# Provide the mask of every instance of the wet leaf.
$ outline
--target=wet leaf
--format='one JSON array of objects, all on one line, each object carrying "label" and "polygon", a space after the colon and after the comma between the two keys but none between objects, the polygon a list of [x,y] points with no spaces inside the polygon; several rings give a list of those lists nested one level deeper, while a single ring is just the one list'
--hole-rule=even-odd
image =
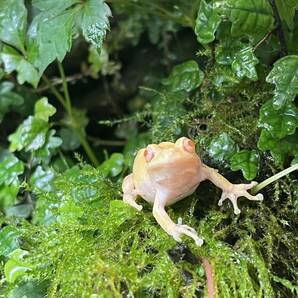
[{"label": "wet leaf", "polygon": [[17,70],[16,69],[22,58],[20,54],[14,49],[12,47],[8,46],[5,45],[0,52],[0,57],[3,62],[5,72],[9,74],[15,70]]},{"label": "wet leaf", "polygon": [[31,281],[27,281],[19,284],[10,291],[8,295],[8,298],[23,298],[27,297],[34,298],[43,298],[46,296],[47,282],[39,282],[32,280]]},{"label": "wet leaf", "polygon": [[56,110],[53,106],[49,104],[46,98],[42,98],[35,103],[35,116],[30,116],[26,119],[22,123],[13,134],[9,135],[8,139],[10,142],[10,146],[9,148],[11,152],[18,151],[25,149],[25,151],[33,151],[37,150],[41,148],[45,145],[47,138],[47,134],[49,127],[48,122],[48,118],[54,114]]},{"label": "wet leaf", "polygon": [[227,161],[238,151],[238,147],[232,139],[228,134],[224,132],[219,135],[212,140],[208,148],[208,152],[211,157],[216,161],[223,162],[223,161]]},{"label": "wet leaf", "polygon": [[124,159],[123,154],[119,153],[113,153],[108,160],[104,161],[98,168],[99,171],[105,176],[109,176],[114,177],[120,174],[123,169],[124,165]]},{"label": "wet leaf", "polygon": [[37,71],[32,64],[25,60],[26,59],[21,59],[21,60],[16,69],[18,74],[17,75],[17,79],[20,84],[24,84],[26,82],[30,83],[33,87],[37,87],[40,77],[40,76]]},{"label": "wet leaf", "polygon": [[232,170],[235,171],[241,170],[245,179],[249,180],[253,180],[256,176],[258,171],[259,162],[259,158],[258,153],[254,150],[251,151],[247,150],[240,150],[242,151],[238,152],[231,157],[230,161]]},{"label": "wet leaf", "polygon": [[49,117],[53,116],[56,112],[56,108],[52,105],[48,103],[48,99],[45,97],[42,98],[36,102],[35,107],[35,117],[45,121],[48,122],[49,118]]},{"label": "wet leaf", "polygon": [[4,185],[6,184],[0,185],[0,209],[2,209],[2,210],[8,207],[13,206],[16,202],[17,197],[20,187],[20,183],[17,178],[9,185]]},{"label": "wet leaf", "polygon": [[17,79],[20,84],[25,84],[23,83],[27,82],[36,87],[40,78],[40,76],[37,71],[31,63],[24,59],[22,55],[17,52],[16,50],[11,47],[5,45],[0,53],[0,57],[3,62],[5,71],[8,74],[14,71],[17,71]]},{"label": "wet leaf", "polygon": [[44,145],[39,149],[35,151],[34,152],[34,157],[32,161],[33,163],[34,164],[42,162],[45,164],[49,164],[50,161],[53,154],[55,154],[57,150],[56,149],[60,147],[62,143],[62,141],[59,137],[55,136],[55,130],[50,130],[47,134],[46,141]]},{"label": "wet leaf", "polygon": [[264,36],[268,32],[273,29],[274,20],[271,7],[268,1],[264,0],[227,0],[227,10],[229,15],[229,19],[232,21],[231,34],[234,36],[248,35],[255,38],[257,36],[259,38]]},{"label": "wet leaf", "polygon": [[48,128],[47,122],[33,117],[34,116],[29,116],[18,128],[13,134],[9,135],[8,140],[10,141],[10,145],[9,150],[13,152],[15,151],[19,151],[23,149],[27,151],[32,151],[36,150],[40,148],[45,144],[46,136]]},{"label": "wet leaf", "polygon": [[106,34],[106,32],[109,28],[109,19],[108,19],[111,15],[111,11],[108,5],[102,0],[89,0],[84,3],[80,18],[82,19],[80,24],[82,31],[84,37],[85,37],[86,41],[90,43],[97,48],[101,48],[104,39]]},{"label": "wet leaf", "polygon": [[57,8],[41,12],[35,16],[30,26],[28,33],[28,60],[38,69],[40,74],[42,74],[49,64],[56,59],[62,62],[67,52],[71,50],[72,41],[73,25],[75,14],[73,10],[71,9],[65,11],[61,11],[58,6]]},{"label": "wet leaf", "polygon": [[280,59],[275,63],[273,68],[265,80],[270,83],[275,84],[275,88],[273,102],[275,108],[278,109],[282,107],[286,103],[295,99],[295,97],[298,93],[298,55],[290,55]]},{"label": "wet leaf", "polygon": [[287,25],[290,30],[293,30],[294,26],[294,22],[295,10],[298,9],[298,4],[297,0],[275,0],[278,10],[282,20],[286,22]]},{"label": "wet leaf", "polygon": [[203,44],[206,44],[211,42],[214,41],[215,37],[215,33],[221,21],[221,18],[216,8],[214,8],[209,2],[207,5],[206,1],[202,0],[200,3],[200,7],[198,13],[195,26],[195,32],[197,36],[198,41]]},{"label": "wet leaf", "polygon": [[287,136],[279,140],[272,136],[271,133],[266,130],[262,130],[260,137],[258,141],[258,148],[264,151],[270,150],[270,152],[276,163],[280,165],[283,165],[285,161],[288,156],[296,156],[298,153],[298,145],[297,141],[298,137],[298,132],[297,132],[293,135]]},{"label": "wet leaf", "polygon": [[66,9],[75,4],[80,2],[80,0],[62,0],[64,1],[58,0],[32,0],[32,5],[42,11],[48,11],[52,9],[56,9],[60,11],[62,11]]},{"label": "wet leaf", "polygon": [[13,251],[18,248],[19,248],[19,238],[21,235],[20,231],[15,227],[13,226],[6,226],[0,230],[0,256],[4,256],[6,257]]},{"label": "wet leaf", "polygon": [[17,48],[22,51],[24,51],[24,45],[27,23],[27,11],[23,0],[0,0],[0,40],[5,43],[9,44]]},{"label": "wet leaf", "polygon": [[200,69],[197,63],[193,60],[190,60],[185,62],[174,67],[169,77],[165,79],[162,80],[162,84],[170,88],[173,92],[180,91],[186,91],[188,92],[198,87],[202,83],[204,76],[204,74]]},{"label": "wet leaf", "polygon": [[62,138],[62,149],[65,150],[71,150],[71,151],[76,149],[79,148],[80,144],[80,140],[77,134],[73,129],[67,128],[62,128],[59,133],[61,138]]},{"label": "wet leaf", "polygon": [[26,272],[32,269],[30,265],[24,259],[24,257],[28,255],[28,252],[19,248],[15,250],[9,255],[9,260],[5,263],[4,267],[4,271],[5,277],[7,282],[12,283],[24,276]]},{"label": "wet leaf", "polygon": [[26,203],[24,204],[22,204],[13,206],[6,208],[5,209],[5,213],[7,217],[15,217],[28,218],[30,215],[33,209],[33,208],[32,204]]},{"label": "wet leaf", "polygon": [[53,180],[55,176],[55,172],[51,169],[44,170],[41,166],[38,166],[35,171],[32,175],[30,180],[30,184],[31,184],[38,189],[45,192],[48,192],[52,190],[52,186],[51,183]]},{"label": "wet leaf", "polygon": [[215,53],[216,62],[219,64],[224,65],[231,65],[235,58],[235,53],[239,52],[245,45],[238,40],[228,39],[224,41],[223,41],[216,46]]},{"label": "wet leaf", "polygon": [[274,138],[280,139],[288,135],[294,134],[296,129],[298,126],[298,109],[293,103],[289,102],[285,103],[280,109],[276,110],[274,109],[274,105],[272,100],[268,100],[262,107],[260,111],[259,123],[258,126],[267,130],[272,136]]},{"label": "wet leaf", "polygon": [[0,154],[0,185],[2,184],[9,185],[15,181],[19,175],[23,174],[24,169],[24,165],[22,161],[20,161],[17,157],[12,154],[8,152],[5,151]]},{"label": "wet leaf", "polygon": [[234,71],[238,78],[241,78],[246,77],[254,81],[258,80],[258,76],[256,71],[255,66],[258,62],[258,60],[254,55],[252,47],[248,46],[246,47],[241,49],[240,51],[236,52],[232,63],[232,70]]}]

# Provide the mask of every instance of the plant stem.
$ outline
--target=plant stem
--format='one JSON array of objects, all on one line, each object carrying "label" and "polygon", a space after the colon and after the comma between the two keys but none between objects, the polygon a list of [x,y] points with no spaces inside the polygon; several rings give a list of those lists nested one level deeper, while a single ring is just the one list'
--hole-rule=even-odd
[{"label": "plant stem", "polygon": [[64,98],[63,97],[56,88],[47,77],[48,76],[44,75],[42,77],[44,81],[48,86],[51,91],[55,96],[57,99],[66,110],[67,108],[67,106]]},{"label": "plant stem", "polygon": [[67,80],[65,74],[64,69],[60,61],[58,61],[58,66],[62,81],[63,88],[64,92],[64,95],[66,102],[68,114],[72,117],[72,110],[70,97],[69,93]]},{"label": "plant stem", "polygon": [[298,163],[270,177],[254,187],[255,188],[252,188],[251,192],[253,195],[257,193],[262,189],[268,185],[279,179],[284,176],[296,170],[298,170]]},{"label": "plant stem", "polygon": [[71,101],[69,93],[67,81],[64,70],[62,65],[58,60],[58,66],[62,81],[63,88],[64,92],[64,98],[57,89],[48,78],[44,75],[43,74],[43,79],[48,86],[51,91],[56,97],[58,101],[59,101],[66,111],[70,119],[70,126],[75,130],[79,137],[81,145],[82,145],[89,159],[93,164],[93,165],[98,167],[99,163],[92,149],[85,136],[81,131],[81,127],[77,127],[73,124],[75,123],[75,119],[73,118]]},{"label": "plant stem", "polygon": [[76,133],[77,131],[80,141],[80,142],[84,149],[88,157],[94,165],[94,166],[98,166],[99,164],[98,160],[93,151],[89,143],[86,138],[81,132],[82,131],[77,130]]}]

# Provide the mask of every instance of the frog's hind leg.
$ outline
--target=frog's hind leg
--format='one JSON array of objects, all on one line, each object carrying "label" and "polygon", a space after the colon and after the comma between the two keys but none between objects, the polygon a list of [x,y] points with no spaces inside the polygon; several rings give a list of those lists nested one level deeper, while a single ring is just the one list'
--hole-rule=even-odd
[{"label": "frog's hind leg", "polygon": [[133,179],[133,174],[130,174],[124,178],[122,185],[123,197],[123,201],[130,205],[139,211],[143,210],[142,209],[142,206],[136,203],[137,194],[134,186]]},{"label": "frog's hind leg", "polygon": [[163,229],[165,231],[175,239],[176,241],[181,242],[181,237],[182,235],[186,235],[194,239],[195,243],[200,247],[203,243],[203,239],[199,237],[196,231],[192,228],[186,225],[183,225],[181,221],[177,224],[175,224],[166,212],[165,209],[165,203],[169,197],[165,193],[157,192],[154,202],[153,209],[153,216],[154,216],[156,220]]}]

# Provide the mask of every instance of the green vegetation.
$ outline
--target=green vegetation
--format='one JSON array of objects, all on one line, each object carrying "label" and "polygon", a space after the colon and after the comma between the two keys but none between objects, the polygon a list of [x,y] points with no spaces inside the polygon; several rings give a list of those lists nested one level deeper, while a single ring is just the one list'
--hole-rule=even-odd
[{"label": "green vegetation", "polygon": [[[217,297],[298,297],[298,243],[297,239],[298,191],[297,171],[298,155],[298,0],[178,0],[174,1],[150,0],[0,0],[0,293],[0,297],[208,297],[204,259],[211,263]],[[230,181],[241,183],[251,179],[262,183],[253,190],[264,193],[263,203],[240,201],[242,213],[236,217],[229,203],[217,207],[221,191],[208,182],[202,183],[195,194],[167,209],[176,223],[179,217],[196,229],[206,242],[199,248],[186,236],[183,244],[178,244],[161,229],[152,216],[151,206],[143,201],[144,211],[138,212],[122,202],[121,181],[131,170],[134,154],[148,143],[175,140],[181,136],[189,136],[197,142],[197,151],[205,163],[220,170]]]}]

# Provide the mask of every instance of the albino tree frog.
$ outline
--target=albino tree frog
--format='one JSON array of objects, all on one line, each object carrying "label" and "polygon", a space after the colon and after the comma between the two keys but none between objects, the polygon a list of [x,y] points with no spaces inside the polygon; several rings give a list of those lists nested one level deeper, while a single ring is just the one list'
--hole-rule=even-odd
[{"label": "albino tree frog", "polygon": [[237,198],[243,196],[250,200],[261,201],[264,197],[260,194],[253,196],[246,191],[257,185],[256,181],[249,184],[233,184],[219,174],[217,170],[209,167],[202,163],[196,152],[194,143],[186,137],[181,137],[175,143],[169,142],[163,142],[159,144],[151,144],[144,148],[139,150],[134,161],[132,174],[126,176],[122,184],[123,196],[123,201],[140,211],[143,207],[135,202],[138,195],[153,205],[153,216],[162,228],[177,241],[181,242],[181,235],[187,235],[194,239],[197,245],[202,245],[203,241],[194,229],[181,223],[175,224],[168,215],[165,210],[165,206],[170,205],[188,196],[193,193],[201,182],[207,179],[223,190],[222,195],[218,203],[220,207],[224,200],[228,199],[232,202],[235,214],[239,214],[240,210],[237,205]]}]

